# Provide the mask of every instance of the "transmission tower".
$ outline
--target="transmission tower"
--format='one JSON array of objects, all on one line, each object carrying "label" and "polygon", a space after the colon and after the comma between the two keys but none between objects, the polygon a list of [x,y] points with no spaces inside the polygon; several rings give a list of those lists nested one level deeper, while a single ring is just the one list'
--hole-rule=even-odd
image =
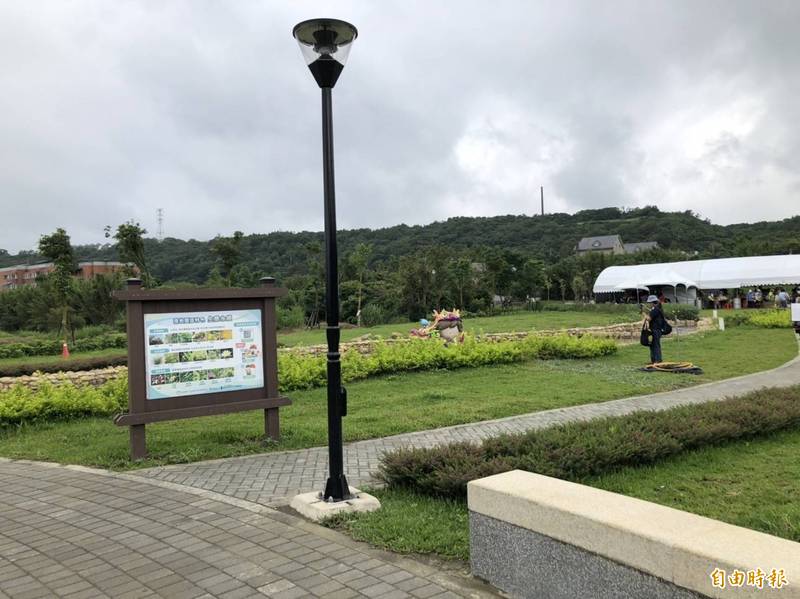
[{"label": "transmission tower", "polygon": [[164,212],[162,208],[157,208],[157,224],[158,222],[157,231],[157,237],[158,241],[163,241],[163,226]]}]

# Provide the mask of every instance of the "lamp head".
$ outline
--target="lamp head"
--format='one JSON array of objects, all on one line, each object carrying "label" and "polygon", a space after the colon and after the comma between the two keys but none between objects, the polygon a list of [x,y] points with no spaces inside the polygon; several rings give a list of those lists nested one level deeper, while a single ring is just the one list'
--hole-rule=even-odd
[{"label": "lamp head", "polygon": [[335,19],[311,19],[297,24],[293,30],[293,35],[299,44],[307,65],[318,84],[322,88],[333,88],[345,64],[352,43],[358,35],[356,28],[347,22]]}]

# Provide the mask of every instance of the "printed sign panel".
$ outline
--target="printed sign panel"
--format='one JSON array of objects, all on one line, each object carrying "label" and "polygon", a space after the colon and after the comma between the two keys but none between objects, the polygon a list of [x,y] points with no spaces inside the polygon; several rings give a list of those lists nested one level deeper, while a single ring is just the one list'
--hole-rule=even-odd
[{"label": "printed sign panel", "polygon": [[219,311],[154,314],[144,314],[146,353],[146,398],[153,400],[191,395],[232,391],[264,387],[261,310],[219,310]]}]

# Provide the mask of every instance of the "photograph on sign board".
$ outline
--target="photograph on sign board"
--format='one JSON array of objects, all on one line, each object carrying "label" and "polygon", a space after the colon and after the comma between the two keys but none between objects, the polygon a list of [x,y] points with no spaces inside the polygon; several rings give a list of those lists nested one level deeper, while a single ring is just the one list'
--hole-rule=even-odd
[{"label": "photograph on sign board", "polygon": [[145,337],[147,341],[146,378],[147,400],[154,400],[184,396],[264,387],[261,310],[219,310],[219,311],[152,314],[144,314]]}]

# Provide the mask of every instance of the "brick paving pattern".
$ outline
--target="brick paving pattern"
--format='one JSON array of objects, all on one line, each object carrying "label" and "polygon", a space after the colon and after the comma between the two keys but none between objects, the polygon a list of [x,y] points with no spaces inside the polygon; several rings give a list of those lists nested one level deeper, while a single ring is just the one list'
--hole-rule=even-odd
[{"label": "brick paving pattern", "polygon": [[[744,394],[765,387],[780,387],[800,384],[800,357],[774,370],[692,387],[650,395],[557,409],[500,419],[351,443],[345,446],[345,472],[351,485],[358,486],[372,481],[383,453],[401,447],[429,447],[456,441],[478,442],[482,439],[504,433],[522,432],[568,422],[621,415],[643,410],[663,410],[680,405],[701,403]],[[160,467],[138,471],[137,475],[204,489],[266,505],[286,505],[295,494],[323,488],[327,477],[327,448],[312,448],[298,451],[269,453],[245,457]],[[685,376],[671,374],[653,376]]]},{"label": "brick paving pattern", "polygon": [[412,598],[484,597],[493,596],[485,585],[358,544],[340,534],[265,507],[233,505],[209,493],[130,477],[27,462],[0,460],[0,598],[25,599],[64,597],[74,599],[167,597],[173,599],[220,599],[324,597],[332,599],[358,597]]}]

